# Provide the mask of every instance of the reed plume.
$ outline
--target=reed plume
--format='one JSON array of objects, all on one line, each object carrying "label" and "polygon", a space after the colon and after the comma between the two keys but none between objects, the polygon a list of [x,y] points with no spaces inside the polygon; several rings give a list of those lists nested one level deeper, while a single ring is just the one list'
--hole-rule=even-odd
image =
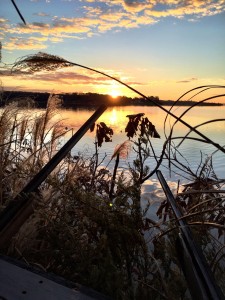
[{"label": "reed plume", "polygon": [[120,158],[125,159],[127,158],[131,150],[131,142],[132,141],[128,140],[126,141],[121,144],[116,145],[115,150],[114,148],[114,152],[111,158],[112,159],[116,157],[118,154]]}]

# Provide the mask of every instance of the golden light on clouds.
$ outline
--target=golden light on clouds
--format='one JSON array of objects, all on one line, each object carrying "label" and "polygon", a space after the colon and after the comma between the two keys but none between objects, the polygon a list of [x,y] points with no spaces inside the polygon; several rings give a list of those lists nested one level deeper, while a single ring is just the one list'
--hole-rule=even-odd
[{"label": "golden light on clouds", "polygon": [[[36,1],[20,1],[20,8],[27,22],[27,26],[22,25],[9,0],[0,7],[0,41],[2,45],[2,63],[12,63],[19,57],[41,51],[61,56],[76,63],[81,63],[109,74],[123,81],[148,96],[153,95],[165,100],[176,99],[187,90],[199,85],[214,84],[225,84],[225,75],[222,63],[225,59],[225,46],[222,29],[217,26],[224,25],[225,0],[187,0],[155,0],[151,1],[143,0],[84,0],[74,1],[68,0]],[[111,95],[115,100],[120,94],[135,98],[136,94],[122,86],[113,86],[111,81],[98,75],[73,69],[51,73],[7,77],[1,72],[1,79],[5,88],[12,87],[30,90],[34,89],[45,90],[49,89],[64,92],[93,92]]]},{"label": "golden light on clouds", "polygon": [[[79,1],[87,5],[80,6],[83,11],[84,17],[52,16],[48,13],[43,12],[35,13],[34,11],[32,15],[44,19],[40,22],[28,22],[27,26],[20,24],[14,25],[7,19],[0,16],[0,29],[5,35],[12,34],[16,35],[17,39],[31,35],[36,35],[48,37],[48,40],[42,40],[42,46],[32,40],[36,50],[46,48],[46,43],[50,38],[54,42],[60,42],[64,39],[71,38],[86,38],[98,33],[103,33],[107,31],[133,28],[137,28],[143,25],[152,25],[167,17],[182,18],[187,17],[191,17],[190,21],[197,20],[205,16],[210,16],[219,14],[225,11],[225,0],[214,1],[212,0],[204,1],[196,0],[184,1],[162,0],[147,2],[149,1],[115,0],[97,1],[100,3],[104,3],[104,5],[97,5],[95,1]],[[22,43],[18,43],[17,47],[21,49],[29,49],[29,46],[25,47]],[[5,49],[12,49],[9,42]],[[70,1],[64,0],[65,4]],[[58,4],[54,3],[55,7]]]}]

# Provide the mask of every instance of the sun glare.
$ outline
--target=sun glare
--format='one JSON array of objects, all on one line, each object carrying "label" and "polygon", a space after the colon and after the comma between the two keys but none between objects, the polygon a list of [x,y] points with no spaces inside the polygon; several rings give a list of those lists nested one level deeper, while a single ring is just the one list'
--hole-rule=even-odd
[{"label": "sun glare", "polygon": [[110,93],[111,97],[114,99],[116,99],[119,95],[118,91],[114,90],[113,89]]}]

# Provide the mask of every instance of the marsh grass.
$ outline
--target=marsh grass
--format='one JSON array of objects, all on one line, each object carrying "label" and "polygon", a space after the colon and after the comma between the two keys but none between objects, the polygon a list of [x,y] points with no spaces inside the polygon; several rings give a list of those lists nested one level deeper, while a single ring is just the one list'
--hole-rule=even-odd
[{"label": "marsh grass", "polygon": [[[178,231],[176,223],[167,203],[163,202],[158,212],[159,222],[145,217],[149,207],[141,208],[141,186],[144,181],[153,171],[147,165],[148,156],[157,158],[154,152],[151,136],[159,137],[158,133],[143,114],[129,116],[126,130],[129,140],[117,146],[111,158],[116,162],[112,173],[106,168],[100,167],[98,151],[111,129],[101,123],[101,128],[105,128],[106,132],[96,133],[96,153],[91,157],[68,155],[44,182],[33,196],[37,204],[34,213],[21,228],[17,235],[13,238],[11,244],[6,253],[48,272],[52,272],[73,281],[93,288],[115,299],[189,299],[188,290],[177,260],[174,244]],[[53,122],[59,99],[51,95],[47,109],[34,119],[13,104],[3,109],[0,120],[1,128],[1,143],[0,150],[2,167],[1,172],[1,205],[2,209],[13,198],[34,174],[50,159],[57,149],[65,130],[60,124]],[[181,192],[177,194],[177,200],[185,217],[194,230],[217,279],[223,289],[224,235],[224,194],[220,192],[223,188],[223,180],[217,178],[213,168],[212,161],[209,157],[206,161],[202,160],[193,181],[186,185]],[[129,176],[118,169],[120,161],[128,155],[129,151],[135,151],[137,156],[133,164],[129,164]],[[170,141],[167,140],[163,151],[168,158],[167,146]],[[193,174],[187,169],[187,176]]]},{"label": "marsh grass", "polygon": [[[165,290],[160,290],[162,275],[158,263],[153,254],[150,253],[143,234],[145,229],[144,214],[140,208],[141,186],[138,168],[132,171],[129,179],[115,167],[113,174],[106,168],[101,168],[98,160],[99,138],[102,144],[102,136],[108,136],[101,132],[101,138],[96,132],[96,154],[92,157],[86,158],[81,155],[73,157],[70,153],[51,174],[40,187],[37,193],[32,195],[37,203],[34,213],[21,228],[17,235],[12,239],[11,244],[6,253],[22,260],[28,264],[34,265],[48,272],[53,272],[66,278],[93,288],[106,294],[116,299],[150,298],[155,300],[155,294],[167,299],[171,293],[165,281]],[[3,109],[1,117],[2,121],[1,152],[3,158],[2,163],[2,199],[1,205],[3,209],[32,176],[37,173],[47,160],[50,159],[64,131],[57,128],[58,124],[52,125],[52,120],[56,107],[50,103],[45,111],[34,119],[25,114],[21,114],[20,109],[12,105]],[[117,148],[114,153],[117,160],[123,159],[131,148],[129,140]],[[107,126],[101,124],[101,128],[105,128],[106,133],[112,133]],[[10,193],[5,194],[6,187],[10,187]],[[136,135],[138,133],[142,119],[136,129]],[[57,97],[51,97],[50,101],[57,101]],[[155,227],[147,229],[155,231]],[[5,132],[4,125],[9,132]]]},{"label": "marsh grass", "polygon": [[1,168],[0,175],[1,179],[0,200],[1,209],[5,208],[6,203],[16,195],[30,178],[32,178],[52,156],[56,149],[56,145],[59,141],[60,137],[67,131],[59,124],[61,123],[55,124],[53,119],[58,103],[58,96],[50,96],[49,103],[47,108],[43,113],[33,116],[23,109],[18,107],[16,102],[12,103],[1,109],[0,116],[0,160]]},{"label": "marsh grass", "polygon": [[[218,151],[225,152],[224,147],[209,139],[198,130],[203,124],[192,127],[182,119],[193,107],[187,110],[168,126],[169,115],[174,116],[171,110],[162,109],[168,113],[165,123],[165,141],[159,156],[155,153],[152,139],[160,137],[154,125],[142,114],[128,116],[128,124],[125,130],[129,140],[116,148],[112,158],[116,162],[112,173],[106,168],[100,168],[99,147],[110,139],[113,133],[105,124],[97,124],[95,144],[96,153],[92,157],[74,156],[70,153],[49,176],[34,195],[37,204],[34,213],[21,228],[17,235],[13,238],[7,253],[24,261],[28,264],[35,265],[48,272],[53,272],[71,280],[93,288],[116,299],[188,299],[189,295],[187,287],[178,263],[174,245],[178,230],[176,222],[167,202],[162,202],[158,212],[159,221],[148,219],[146,215],[149,206],[141,208],[141,185],[154,174],[162,164],[189,180],[189,184],[185,186],[181,192],[178,186],[176,199],[184,215],[194,232],[217,279],[223,279],[224,269],[223,263],[224,255],[224,193],[223,188],[224,180],[216,177],[211,159],[202,160],[197,171],[192,169],[181,152],[180,145],[189,139],[213,145]],[[50,98],[48,107],[44,113],[31,120],[28,116],[20,116],[18,108],[12,104],[2,110],[0,121],[0,160],[1,166],[0,181],[1,205],[2,209],[25,184],[54,154],[65,131],[61,125],[52,123],[58,97],[54,96]],[[106,76],[128,86],[117,79],[96,70],[70,62],[56,56],[40,53],[17,61],[12,69],[29,71],[52,70],[73,65],[83,67]],[[128,171],[119,172],[119,162],[132,149],[136,154],[136,160],[128,165]],[[181,122],[191,131],[178,138],[175,134],[176,122]],[[193,89],[194,96],[212,88],[219,88],[219,86],[206,86]],[[151,169],[148,164],[148,157],[154,158],[156,162],[155,168]],[[148,98],[134,89],[129,87],[147,100]],[[217,96],[202,99],[207,102]],[[199,136],[189,136],[190,132]],[[180,140],[180,144],[175,144],[175,140]],[[218,97],[225,96],[221,93]]]},{"label": "marsh grass", "polygon": [[[76,156],[68,155],[54,172],[46,179],[35,196],[37,205],[34,213],[21,228],[17,235],[13,239],[9,248],[6,253],[22,260],[27,264],[35,266],[47,272],[52,272],[73,281],[93,288],[116,299],[188,299],[187,287],[178,263],[175,251],[173,247],[177,232],[175,223],[168,207],[163,208],[161,216],[166,217],[163,222],[157,222],[146,217],[146,213],[149,207],[144,208],[140,206],[141,192],[141,182],[152,171],[144,166],[147,158],[151,153],[147,150],[149,146],[148,137],[148,126],[143,129],[143,123],[148,124],[141,116],[134,129],[127,131],[128,136],[133,132],[133,138],[117,146],[111,158],[116,160],[113,174],[107,169],[101,168],[97,153],[92,157]],[[46,155],[50,159],[52,146],[61,137],[62,131],[52,127],[51,119],[54,115],[55,106],[48,105],[53,111],[40,115],[38,121],[31,119],[24,115],[25,119],[17,117],[11,118],[11,127],[19,129],[12,136],[10,141],[14,141],[13,136],[17,137],[17,147],[22,147],[18,153],[22,153],[18,165],[17,176],[13,180],[19,180],[21,189],[21,173],[25,183],[31,175],[30,170],[34,173],[38,171],[33,165],[43,165]],[[206,194],[213,199],[211,202],[204,198],[202,189],[207,189],[203,181],[207,182],[208,175],[215,173],[209,170],[210,159],[199,170],[199,182],[187,185],[177,198],[193,224],[197,222],[207,222],[210,215],[206,212],[202,213],[202,206],[206,210],[215,206],[215,194]],[[223,249],[215,247],[216,243],[212,243],[212,237],[207,234],[208,238],[200,241],[205,248],[205,252],[220,280],[222,269],[221,265]],[[133,149],[138,155],[132,167],[130,163],[130,177],[125,176],[123,172],[118,172],[118,163]],[[28,146],[35,150],[25,155],[23,142],[28,133],[37,139],[34,143],[30,141]],[[199,232],[209,233],[208,228],[203,224],[195,230]],[[201,199],[195,196],[192,189],[200,191]],[[99,151],[98,140],[95,140],[96,151]],[[212,182],[208,189],[213,190],[214,186]],[[37,129],[45,128],[45,134]],[[206,241],[211,247],[206,248]],[[6,110],[3,115],[6,121]],[[52,138],[45,139],[49,134]],[[215,218],[214,224],[219,223]],[[220,205],[224,202],[219,199]],[[187,203],[185,208],[182,202]],[[8,111],[12,112],[11,107]]]}]

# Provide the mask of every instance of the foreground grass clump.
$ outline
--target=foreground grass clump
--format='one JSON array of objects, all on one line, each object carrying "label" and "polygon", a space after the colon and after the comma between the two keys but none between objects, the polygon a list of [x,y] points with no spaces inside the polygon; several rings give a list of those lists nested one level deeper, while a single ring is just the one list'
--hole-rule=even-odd
[{"label": "foreground grass clump", "polygon": [[[33,216],[23,227],[13,242],[9,253],[25,260],[30,264],[37,265],[46,271],[53,272],[71,280],[93,288],[115,299],[140,299],[175,298],[178,294],[183,296],[186,289],[180,270],[176,265],[172,266],[167,262],[168,273],[165,278],[164,272],[161,268],[161,263],[146,242],[144,235],[145,230],[144,215],[133,205],[139,198],[139,191],[133,186],[120,185],[127,191],[112,203],[107,197],[103,197],[85,189],[84,185],[80,183],[78,177],[78,181],[62,181],[60,189],[52,188],[48,195],[44,194],[42,205]],[[154,227],[148,229],[149,233],[154,234]],[[173,282],[173,288],[169,285]],[[167,258],[171,259],[168,253]],[[164,285],[162,290],[162,281]]]},{"label": "foreground grass clump", "polygon": [[[68,279],[93,288],[115,299],[189,299],[188,290],[178,263],[174,247],[174,242],[178,232],[176,223],[167,204],[163,203],[158,212],[160,217],[158,222],[147,218],[146,213],[149,207],[141,207],[141,184],[151,176],[160,165],[163,157],[169,157],[167,148],[176,151],[171,145],[171,137],[165,142],[161,157],[157,158],[152,145],[152,138],[160,138],[154,126],[143,114],[129,115],[129,121],[125,130],[130,140],[117,147],[113,155],[115,166],[112,173],[106,168],[100,168],[98,151],[104,140],[109,140],[112,132],[105,124],[97,125],[95,145],[97,151],[93,157],[74,156],[70,153],[40,187],[34,196],[36,200],[35,212],[22,227],[5,253],[20,259],[29,264],[37,266],[48,272],[53,272]],[[53,122],[58,101],[58,97],[51,97],[47,109],[34,119],[28,116],[13,105],[2,110],[0,125],[1,139],[0,148],[1,162],[1,208],[3,209],[7,204],[55,153],[66,131],[61,124]],[[221,278],[224,270],[222,265],[223,247],[221,240],[217,240],[221,248],[216,247],[212,231],[216,228],[223,232],[223,196],[218,194],[223,184],[214,175],[212,183],[212,172],[207,172],[210,161],[200,167],[199,172],[182,193],[177,195],[177,200],[180,204],[185,215],[189,219],[192,226],[196,225],[196,232],[204,233],[204,239],[199,241],[205,251],[208,260],[217,276]],[[127,171],[119,171],[120,158],[125,157],[131,146],[138,156]],[[157,167],[151,171],[146,160],[153,155],[157,161]],[[174,155],[172,163],[179,163]],[[195,195],[194,190],[200,192]]]},{"label": "foreground grass clump", "polygon": [[[117,170],[120,159],[129,149],[129,142],[124,143],[114,152],[115,162],[115,168],[112,175],[109,170],[100,168],[98,158],[98,147],[111,131],[103,124],[97,126],[96,154],[90,158],[67,156],[56,169],[40,187],[35,197],[36,201],[35,212],[23,226],[13,240],[6,254],[19,258],[29,264],[36,265],[49,272],[53,272],[66,278],[88,286],[111,296],[116,299],[150,298],[154,299],[158,294],[165,298],[168,292],[165,281],[165,290],[161,290],[162,276],[159,265],[145,240],[144,233],[146,225],[145,218],[146,211],[140,207],[141,189],[141,182],[144,176],[150,171],[139,162],[144,160],[139,150],[139,157],[136,161],[134,169],[130,168],[130,177]],[[2,110],[1,121],[1,153],[2,187],[1,210],[5,207],[28,181],[54,155],[65,129],[58,123],[53,125],[53,120],[57,98],[51,97],[50,102],[45,112],[34,119],[19,110],[14,104]],[[146,129],[156,133],[145,119]],[[136,132],[141,121],[141,115],[136,120]],[[3,125],[7,126],[8,134],[3,136],[4,130]],[[11,188],[6,195],[5,188]],[[107,132],[103,134],[103,127]],[[155,230],[154,227],[147,230]]]},{"label": "foreground grass clump", "polygon": [[51,96],[49,99],[47,109],[41,113],[40,112],[35,115],[28,111],[18,107],[17,103],[14,102],[1,109],[0,116],[0,163],[1,167],[0,174],[0,210],[4,208],[8,201],[14,197],[21,189],[43,166],[54,154],[59,144],[59,140],[65,133],[65,129],[61,126],[60,122],[57,123],[53,121],[57,106],[60,100],[57,96]]}]

